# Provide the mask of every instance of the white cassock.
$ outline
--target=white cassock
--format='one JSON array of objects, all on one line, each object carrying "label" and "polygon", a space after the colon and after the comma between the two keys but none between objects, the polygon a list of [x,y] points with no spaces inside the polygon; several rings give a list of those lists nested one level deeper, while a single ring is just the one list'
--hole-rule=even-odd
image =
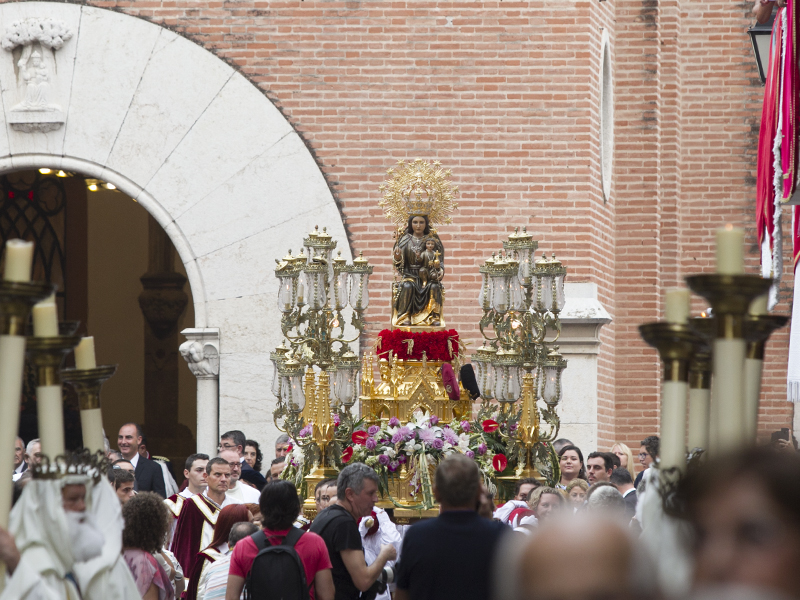
[{"label": "white cassock", "polygon": [[[374,562],[380,553],[381,545],[392,544],[397,552],[397,560],[387,562],[387,566],[391,566],[400,560],[400,555],[402,544],[402,536],[397,527],[390,519],[385,510],[377,507],[373,509],[376,514],[379,526],[378,530],[375,534],[368,536],[366,534],[369,528],[366,525],[366,517],[359,522],[359,531],[361,535],[366,563],[370,565]],[[385,592],[376,596],[376,600],[391,600],[390,590],[388,588]]]},{"label": "white cassock", "polygon": [[[6,586],[0,595],[0,600],[81,600],[98,600],[110,598],[122,600],[139,600],[140,596],[124,560],[120,559],[122,523],[118,498],[104,477],[97,485],[86,476],[72,475],[65,478],[44,480],[36,479],[28,483],[10,515],[9,530],[14,536],[21,558],[17,569],[6,580]],[[67,484],[85,484],[87,489],[87,516],[95,519],[97,528],[105,539],[100,555],[84,563],[76,563],[73,553],[73,542],[69,522],[62,503],[62,487]],[[81,586],[83,594],[79,595],[76,583]]]}]

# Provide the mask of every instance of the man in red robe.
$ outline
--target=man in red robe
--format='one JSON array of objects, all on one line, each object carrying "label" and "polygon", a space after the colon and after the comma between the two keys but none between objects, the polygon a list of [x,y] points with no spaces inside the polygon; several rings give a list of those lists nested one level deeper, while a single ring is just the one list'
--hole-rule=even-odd
[{"label": "man in red robe", "polygon": [[164,501],[174,518],[169,537],[169,544],[171,545],[175,530],[176,525],[185,501],[195,495],[201,494],[206,488],[206,466],[209,459],[208,454],[191,454],[186,460],[184,473],[187,483],[187,487],[178,493],[171,496]]},{"label": "man in red robe", "polygon": [[176,526],[171,548],[182,568],[184,573],[192,573],[197,554],[209,545],[213,538],[213,534],[219,512],[224,506],[241,503],[236,500],[226,496],[230,479],[231,469],[226,460],[217,457],[209,460],[206,466],[207,489],[201,494],[194,495],[184,502]]}]

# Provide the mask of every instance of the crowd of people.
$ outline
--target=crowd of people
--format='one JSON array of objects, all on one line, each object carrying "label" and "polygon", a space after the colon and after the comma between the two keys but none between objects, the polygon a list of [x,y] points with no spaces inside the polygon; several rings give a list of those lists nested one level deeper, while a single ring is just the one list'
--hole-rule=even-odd
[{"label": "crowd of people", "polygon": [[[652,560],[638,538],[648,517],[637,497],[660,450],[657,436],[644,438],[638,452],[639,473],[631,448],[622,443],[586,455],[566,438],[553,443],[559,459],[560,480],[551,488],[533,477],[517,480],[513,499],[498,506],[475,461],[457,453],[447,457],[435,470],[433,491],[441,512],[411,525],[394,523],[391,511],[377,507],[380,478],[372,468],[359,462],[346,466],[336,479],[320,481],[314,490],[316,513],[312,521],[303,517],[302,501],[293,483],[280,479],[283,459],[292,446],[286,435],[276,442],[274,459],[265,457],[260,447],[238,430],[222,434],[216,457],[196,453],[185,459],[183,485],[177,486],[167,461],[147,455],[141,429],[131,422],[119,430],[117,450],[107,451],[113,465],[107,475],[119,503],[124,525],[118,552],[139,597],[146,600],[267,598],[356,599],[497,599],[663,598]],[[769,447],[747,449],[737,455],[708,461],[684,479],[677,494],[687,524],[686,551],[693,558],[694,597],[800,598],[800,476],[800,461],[794,440],[776,436]],[[33,576],[11,536],[0,527],[0,557],[15,584],[15,598],[39,598],[30,585],[20,587],[19,578]],[[41,455],[37,439],[25,445],[19,439],[15,455],[17,487],[24,488]],[[61,502],[66,514],[85,514],[89,494],[65,483]],[[82,580],[62,576],[78,589]],[[74,551],[75,561],[93,555]],[[267,477],[260,472],[268,459]]]}]

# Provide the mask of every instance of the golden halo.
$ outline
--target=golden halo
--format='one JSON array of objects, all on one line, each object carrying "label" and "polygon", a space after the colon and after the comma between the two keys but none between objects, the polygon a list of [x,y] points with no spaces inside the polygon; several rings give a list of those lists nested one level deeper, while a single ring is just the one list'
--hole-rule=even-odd
[{"label": "golden halo", "polygon": [[404,228],[411,215],[426,215],[430,225],[453,223],[449,215],[459,206],[453,201],[459,190],[450,181],[451,171],[442,169],[440,161],[429,163],[418,158],[412,162],[398,161],[396,168],[388,168],[387,173],[390,177],[379,188],[384,198],[378,203],[383,209],[386,217],[399,228]]}]

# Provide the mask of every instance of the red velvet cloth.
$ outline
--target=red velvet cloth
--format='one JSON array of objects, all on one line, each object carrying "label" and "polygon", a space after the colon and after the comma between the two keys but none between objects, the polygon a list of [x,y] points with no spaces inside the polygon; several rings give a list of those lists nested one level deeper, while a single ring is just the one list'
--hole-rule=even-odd
[{"label": "red velvet cloth", "polygon": [[[421,361],[424,351],[428,360],[449,362],[459,355],[459,333],[454,329],[430,332],[409,332],[398,329],[394,330],[382,330],[378,335],[377,357],[388,359],[390,350],[394,357],[404,360],[410,360]],[[413,340],[413,345],[407,342]]]},{"label": "red velvet cloth", "polygon": [[[213,534],[213,527],[216,523],[216,518],[220,509],[201,493],[185,501],[176,525],[174,536],[170,550],[174,553],[186,576],[191,576],[199,552],[209,545],[211,540],[208,533]],[[204,527],[206,530],[208,539],[204,539]],[[201,510],[200,506],[206,507]]]},{"label": "red velvet cloth", "polygon": [[783,175],[783,201],[790,199],[795,189],[797,162],[797,134],[798,86],[798,71],[797,50],[795,37],[796,33],[797,4],[796,0],[787,0],[785,11],[787,15],[785,56],[781,94],[782,128],[783,136],[781,148],[781,155]]}]

